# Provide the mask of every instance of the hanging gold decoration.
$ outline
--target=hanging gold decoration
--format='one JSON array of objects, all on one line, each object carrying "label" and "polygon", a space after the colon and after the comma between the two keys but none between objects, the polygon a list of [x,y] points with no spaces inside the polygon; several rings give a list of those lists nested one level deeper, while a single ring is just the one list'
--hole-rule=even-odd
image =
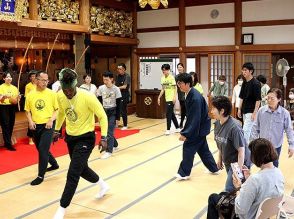
[{"label": "hanging gold decoration", "polygon": [[147,2],[151,7],[153,9],[158,9],[160,5],[160,2],[166,9],[168,6],[168,0],[139,0],[139,5],[142,9],[143,8],[147,5]]}]

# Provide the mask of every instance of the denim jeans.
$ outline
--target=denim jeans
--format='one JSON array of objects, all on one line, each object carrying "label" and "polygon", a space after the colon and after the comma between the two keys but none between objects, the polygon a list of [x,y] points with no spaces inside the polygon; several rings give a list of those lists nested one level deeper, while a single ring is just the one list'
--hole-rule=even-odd
[{"label": "denim jeans", "polygon": [[114,136],[114,131],[116,123],[116,108],[112,108],[110,109],[105,109],[106,115],[107,113],[108,121],[108,129],[107,133],[108,145],[107,152],[113,153],[113,147],[117,147],[117,142]]},{"label": "denim jeans", "polygon": [[245,113],[247,114],[243,114],[243,120],[244,126],[243,124],[244,137],[246,141],[246,142],[249,146],[250,141],[248,140],[250,140],[250,136],[251,132],[254,122],[255,121],[251,120],[252,113]]},{"label": "denim jeans", "polygon": [[275,148],[276,151],[278,155],[278,159],[273,162],[274,166],[277,167],[279,166],[279,158],[281,151],[282,146],[278,147],[280,148]]},{"label": "denim jeans", "polygon": [[227,173],[227,177],[225,185],[225,192],[230,192],[235,190],[235,188],[233,184],[233,180],[232,176],[233,172],[231,167],[229,166],[225,166],[225,168]]}]

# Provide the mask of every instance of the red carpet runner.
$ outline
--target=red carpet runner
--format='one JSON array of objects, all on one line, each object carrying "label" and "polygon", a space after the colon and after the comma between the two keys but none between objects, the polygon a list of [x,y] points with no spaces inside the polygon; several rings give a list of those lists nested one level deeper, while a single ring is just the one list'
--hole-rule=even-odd
[{"label": "red carpet runner", "polygon": [[[14,145],[17,151],[9,151],[2,147],[1,146],[0,153],[0,174],[3,174],[9,172],[29,166],[38,163],[38,156],[37,151],[34,145],[28,145],[28,138],[18,139],[18,143]],[[62,156],[69,153],[67,149],[66,144],[62,138],[61,140],[52,145],[50,150],[52,154],[56,157]],[[115,135],[116,139],[125,137],[140,132],[136,129],[130,130],[125,130],[115,129]],[[101,131],[97,130],[97,143],[100,139],[100,132]],[[96,146],[93,150],[97,150]]]}]

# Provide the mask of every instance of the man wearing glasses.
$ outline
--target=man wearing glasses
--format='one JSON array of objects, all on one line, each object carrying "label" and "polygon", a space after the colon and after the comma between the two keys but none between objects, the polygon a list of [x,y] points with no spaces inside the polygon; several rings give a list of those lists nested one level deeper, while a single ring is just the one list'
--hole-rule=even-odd
[{"label": "man wearing glasses", "polygon": [[[31,182],[31,186],[38,185],[43,182],[44,178],[45,172],[53,170],[60,168],[57,162],[50,152],[49,150],[51,145],[54,129],[56,116],[58,109],[57,97],[55,92],[47,88],[48,81],[48,74],[39,70],[36,74],[36,90],[31,91],[28,95],[26,99],[25,106],[26,115],[28,119],[29,124],[29,128],[33,133],[33,141],[34,141],[39,154],[39,158],[38,175],[36,179]],[[48,162],[51,164],[51,167],[47,168]]]}]

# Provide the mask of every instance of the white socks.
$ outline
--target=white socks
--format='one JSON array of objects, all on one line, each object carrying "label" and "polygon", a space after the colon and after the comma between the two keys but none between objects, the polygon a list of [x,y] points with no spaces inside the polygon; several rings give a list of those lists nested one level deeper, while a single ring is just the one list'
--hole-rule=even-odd
[{"label": "white socks", "polygon": [[100,180],[96,183],[100,186],[100,190],[99,192],[95,197],[98,199],[102,198],[110,188],[108,184],[101,178],[98,179]]},{"label": "white socks", "polygon": [[67,209],[60,206],[59,207],[56,212],[53,218],[54,219],[63,219],[65,214],[65,209]]}]

